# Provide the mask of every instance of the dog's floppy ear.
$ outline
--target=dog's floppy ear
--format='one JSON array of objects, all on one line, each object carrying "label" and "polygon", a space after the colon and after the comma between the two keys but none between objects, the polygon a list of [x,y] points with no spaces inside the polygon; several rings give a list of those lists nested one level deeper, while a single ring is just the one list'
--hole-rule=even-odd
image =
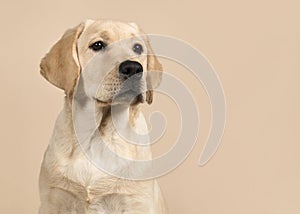
[{"label": "dog's floppy ear", "polygon": [[148,38],[147,38],[145,42],[147,47],[147,78],[146,76],[147,85],[146,100],[148,104],[151,104],[153,100],[153,89],[157,88],[158,87],[160,83],[162,78],[162,74],[163,68],[161,64],[158,60],[156,56],[155,56],[149,41]]},{"label": "dog's floppy ear", "polygon": [[73,90],[76,84],[76,82],[80,72],[80,67],[78,59],[77,50],[77,40],[82,32],[84,28],[85,24],[83,23],[74,28],[67,30],[64,34],[60,40],[54,45],[46,56],[42,60],[40,64],[40,73],[51,83],[59,88],[63,89],[67,95],[72,95]]}]

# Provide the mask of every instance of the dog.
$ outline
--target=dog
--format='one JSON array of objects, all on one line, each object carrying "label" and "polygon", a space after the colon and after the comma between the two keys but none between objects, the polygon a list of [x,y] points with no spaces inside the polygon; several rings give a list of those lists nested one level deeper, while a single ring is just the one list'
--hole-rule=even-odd
[{"label": "dog", "polygon": [[[142,103],[152,104],[153,98],[153,89],[160,84],[162,73],[162,66],[153,52],[147,37],[135,23],[128,23],[106,20],[87,20],[77,26],[66,31],[62,37],[50,50],[40,62],[40,73],[48,81],[65,92],[64,105],[62,112],[58,116],[50,142],[45,153],[41,167],[39,179],[40,201],[39,214],[120,214],[149,214],[166,214],[167,210],[163,196],[156,179],[131,179],[131,173],[136,172],[142,177],[147,168],[136,169],[125,164],[118,157],[134,160],[152,160],[150,146],[131,143],[118,132],[114,122],[129,127],[137,133],[147,133],[147,125],[140,109]],[[80,127],[87,128],[91,123],[78,122],[80,128],[75,130],[74,116],[85,119],[83,115],[85,106],[90,103],[95,110],[96,124],[95,134],[99,135],[103,143],[90,140],[80,144],[77,131],[81,131]],[[103,170],[99,166],[108,167]],[[73,110],[76,105],[78,111]],[[113,108],[116,113],[113,115]],[[107,149],[103,149],[104,144]]]}]

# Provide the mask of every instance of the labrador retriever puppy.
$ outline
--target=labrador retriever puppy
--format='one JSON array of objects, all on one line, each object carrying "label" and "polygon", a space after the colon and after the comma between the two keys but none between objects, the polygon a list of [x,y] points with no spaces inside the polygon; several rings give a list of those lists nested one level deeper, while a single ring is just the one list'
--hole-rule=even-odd
[{"label": "labrador retriever puppy", "polygon": [[[139,133],[147,133],[147,126],[144,118],[140,110],[141,103],[152,104],[153,94],[153,88],[157,87],[161,81],[162,67],[152,50],[146,36],[136,24],[104,20],[88,20],[67,31],[42,60],[40,66],[42,74],[50,83],[65,91],[65,103],[62,111],[58,116],[50,142],[44,156],[40,172],[39,184],[41,204],[38,214],[122,214],[145,214],[149,213],[156,214],[167,213],[167,211],[161,191],[155,179],[130,179],[130,173],[139,172],[141,176],[147,169],[136,168],[120,161],[120,157],[135,160],[151,160],[151,151],[149,145],[138,145],[138,143],[130,143],[130,138],[122,137],[116,127],[115,123],[128,127]],[[94,132],[103,141],[102,145],[92,137],[80,144],[78,134],[75,130],[74,117],[81,117],[85,119],[80,110],[92,103],[94,107],[97,127]],[[78,122],[84,128],[89,126],[89,121],[85,124]],[[75,104],[79,110],[74,112]],[[110,170],[102,169],[99,165]],[[113,107],[116,113],[112,114]],[[104,144],[107,149],[103,149]]]}]

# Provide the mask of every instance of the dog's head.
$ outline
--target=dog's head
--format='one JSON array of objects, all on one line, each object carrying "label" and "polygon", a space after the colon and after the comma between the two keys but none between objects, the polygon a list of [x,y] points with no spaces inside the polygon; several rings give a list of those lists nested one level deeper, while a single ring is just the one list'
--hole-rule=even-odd
[{"label": "dog's head", "polygon": [[[56,86],[64,90],[67,96],[72,98],[79,77],[82,72],[87,72],[85,86],[85,93],[96,100],[103,105],[110,105],[114,102],[122,102],[129,99],[132,104],[137,104],[145,100],[150,104],[153,98],[153,89],[158,86],[161,80],[162,66],[153,53],[147,37],[135,23],[124,23],[112,21],[95,21],[89,20],[67,31],[57,43],[52,47],[50,51],[42,60],[40,65],[41,69],[41,74],[50,82]],[[88,92],[88,88],[93,85],[99,85],[97,92],[92,94]],[[93,77],[93,73],[97,73],[102,75],[101,80]],[[134,95],[134,99],[129,97]]]}]

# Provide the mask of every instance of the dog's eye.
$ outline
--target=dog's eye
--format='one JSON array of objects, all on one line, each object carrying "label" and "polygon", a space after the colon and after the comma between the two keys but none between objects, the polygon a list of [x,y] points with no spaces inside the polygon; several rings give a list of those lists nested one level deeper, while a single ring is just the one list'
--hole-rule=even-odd
[{"label": "dog's eye", "polygon": [[95,51],[98,51],[103,50],[106,46],[106,44],[105,43],[101,41],[98,41],[89,46],[89,48],[90,48]]},{"label": "dog's eye", "polygon": [[142,55],[143,49],[142,45],[138,44],[134,44],[133,49],[134,52],[140,55],[141,53]]}]

